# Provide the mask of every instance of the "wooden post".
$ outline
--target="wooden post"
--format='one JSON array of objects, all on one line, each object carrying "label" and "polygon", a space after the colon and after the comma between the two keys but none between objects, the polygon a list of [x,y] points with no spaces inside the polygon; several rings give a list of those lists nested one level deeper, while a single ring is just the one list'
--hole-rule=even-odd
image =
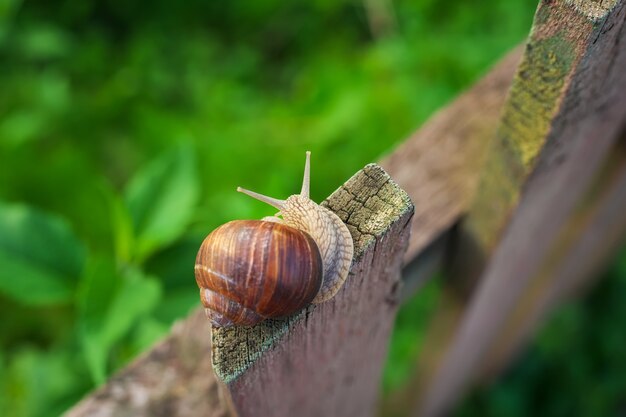
[{"label": "wooden post", "polygon": [[349,227],[355,241],[355,256],[348,279],[336,297],[326,303],[310,307],[301,313],[283,320],[270,320],[253,327],[213,328],[213,363],[216,373],[225,383],[239,416],[342,416],[370,416],[375,414],[382,370],[398,304],[398,291],[402,258],[407,246],[413,206],[407,194],[399,188],[379,166],[371,164],[365,167],[325,201],[324,205],[336,212]]},{"label": "wooden post", "polygon": [[[471,284],[484,272],[477,291],[453,341],[432,381],[428,385],[415,414],[428,417],[445,415],[459,398],[467,384],[475,377],[499,338],[512,336],[506,330],[522,303],[536,287],[536,279],[568,219],[584,196],[612,146],[618,138],[626,117],[626,63],[625,0],[602,1],[542,1],[537,11],[531,36],[510,93],[495,140],[488,156],[475,201],[464,225],[456,271]],[[486,269],[481,261],[490,259]]]},{"label": "wooden post", "polygon": [[487,378],[492,379],[504,369],[520,351],[548,313],[559,303],[576,295],[590,284],[623,243],[626,233],[626,135],[615,145],[602,168],[566,223],[562,228],[545,260],[531,282],[531,286],[512,313],[506,328],[513,331],[504,331],[487,355],[484,372]]}]

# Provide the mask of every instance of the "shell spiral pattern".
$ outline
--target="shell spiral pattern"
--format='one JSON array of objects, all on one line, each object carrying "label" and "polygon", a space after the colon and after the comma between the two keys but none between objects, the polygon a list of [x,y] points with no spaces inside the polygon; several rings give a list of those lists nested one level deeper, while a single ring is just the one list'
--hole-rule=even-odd
[{"label": "shell spiral pattern", "polygon": [[321,255],[314,240],[305,232],[284,224],[259,220],[235,220],[216,228],[204,241],[196,257],[195,274],[201,297],[207,316],[215,326],[252,325],[264,319],[290,315],[309,305],[319,291],[322,282],[323,270]]}]

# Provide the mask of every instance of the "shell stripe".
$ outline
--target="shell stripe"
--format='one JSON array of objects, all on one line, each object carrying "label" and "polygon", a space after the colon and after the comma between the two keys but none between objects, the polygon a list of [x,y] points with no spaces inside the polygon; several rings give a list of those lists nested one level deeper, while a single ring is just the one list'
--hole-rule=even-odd
[{"label": "shell stripe", "polygon": [[225,319],[233,323],[237,323],[246,325],[250,325],[258,322],[266,318],[252,310],[229,298],[224,294],[217,293],[207,288],[201,288],[200,293],[201,299],[205,307],[205,312],[210,320],[218,325],[227,325]]}]

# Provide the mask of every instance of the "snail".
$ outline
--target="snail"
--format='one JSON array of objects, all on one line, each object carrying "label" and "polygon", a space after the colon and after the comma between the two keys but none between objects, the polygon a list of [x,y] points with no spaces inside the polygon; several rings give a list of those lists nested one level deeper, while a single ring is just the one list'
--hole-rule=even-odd
[{"label": "snail", "polygon": [[354,248],[351,235],[347,227],[335,213],[309,199],[310,175],[310,152],[306,152],[304,177],[300,194],[295,194],[284,200],[272,198],[238,187],[238,191],[271,205],[281,211],[273,216],[265,217],[261,220],[235,220],[218,227],[205,238],[196,257],[195,275],[207,316],[214,326],[253,325],[265,319],[289,316],[312,303],[319,304],[332,298],[345,282],[352,260]]}]

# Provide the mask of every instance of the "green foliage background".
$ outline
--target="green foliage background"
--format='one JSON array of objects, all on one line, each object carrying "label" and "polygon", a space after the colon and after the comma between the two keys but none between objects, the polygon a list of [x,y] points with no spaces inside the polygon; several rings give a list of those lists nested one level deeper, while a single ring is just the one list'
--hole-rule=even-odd
[{"label": "green foliage background", "polygon": [[[43,1],[0,0],[0,317],[0,415],[17,416],[56,416],[167,332],[171,324],[199,303],[191,266],[201,240],[213,227],[236,218],[259,218],[272,210],[234,192],[238,185],[282,198],[298,189],[305,149],[313,152],[312,198],[319,201],[359,168],[393,148],[429,116],[467,86],[527,34],[536,4],[533,0],[433,1],[398,0],[391,3],[394,22],[386,36],[372,36],[363,2],[339,0],[280,1],[276,0],[222,1]],[[428,313],[437,302],[437,289],[435,283],[401,312],[385,378],[386,393],[403,385],[417,352]],[[484,393],[462,408],[464,415],[478,415],[496,404],[520,405],[523,396]],[[572,334],[556,332],[542,345],[555,355]],[[583,305],[563,318],[575,328],[588,319]],[[611,340],[617,350],[621,339]]]}]

